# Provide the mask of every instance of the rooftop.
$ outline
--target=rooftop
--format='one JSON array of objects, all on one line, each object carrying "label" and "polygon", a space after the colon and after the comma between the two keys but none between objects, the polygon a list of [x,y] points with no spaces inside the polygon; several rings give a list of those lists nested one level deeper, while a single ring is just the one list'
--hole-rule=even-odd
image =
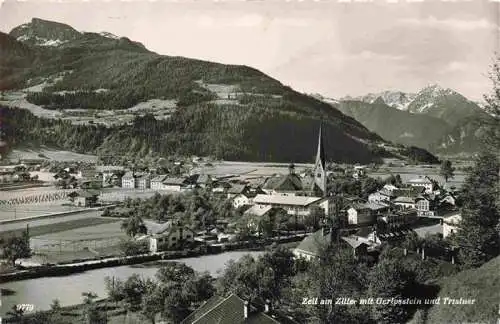
[{"label": "rooftop", "polygon": [[325,229],[321,229],[303,239],[299,245],[297,246],[296,250],[302,251],[312,255],[318,256],[321,246],[328,245],[331,241],[331,237],[330,233],[325,233]]},{"label": "rooftop", "polygon": [[319,197],[299,196],[272,195],[258,194],[254,199],[254,203],[259,204],[274,204],[278,205],[301,206],[307,206],[312,204],[318,202],[324,198]]},{"label": "rooftop", "polygon": [[418,177],[420,178],[415,178],[408,180],[408,183],[417,184],[432,184],[432,182],[429,178],[425,177]]},{"label": "rooftop", "polygon": [[272,209],[272,206],[266,206],[262,207],[258,205],[254,205],[244,212],[244,215],[252,215],[260,217],[264,215]]},{"label": "rooftop", "polygon": [[362,209],[379,210],[388,208],[388,206],[383,204],[380,204],[369,202],[365,203],[354,203],[352,206],[352,208],[357,209]]},{"label": "rooftop", "polygon": [[403,196],[398,196],[394,201],[394,203],[406,203],[411,204],[415,203],[415,198]]},{"label": "rooftop", "polygon": [[252,304],[248,305],[248,317],[245,318],[244,313],[245,301],[235,294],[232,294],[226,298],[219,296],[213,296],[181,322],[183,324],[235,324],[243,323],[262,324],[276,324],[274,323],[292,324],[297,323],[279,312],[271,311],[268,313],[260,311]]}]

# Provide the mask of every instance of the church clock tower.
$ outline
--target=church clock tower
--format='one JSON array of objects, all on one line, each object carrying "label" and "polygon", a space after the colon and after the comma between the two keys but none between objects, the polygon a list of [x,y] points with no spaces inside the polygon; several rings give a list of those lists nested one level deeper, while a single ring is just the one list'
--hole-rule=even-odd
[{"label": "church clock tower", "polygon": [[317,154],[316,157],[314,171],[314,179],[315,187],[322,191],[322,196],[326,196],[327,192],[327,185],[326,164],[326,160],[323,143],[322,126],[320,126],[318,140]]}]

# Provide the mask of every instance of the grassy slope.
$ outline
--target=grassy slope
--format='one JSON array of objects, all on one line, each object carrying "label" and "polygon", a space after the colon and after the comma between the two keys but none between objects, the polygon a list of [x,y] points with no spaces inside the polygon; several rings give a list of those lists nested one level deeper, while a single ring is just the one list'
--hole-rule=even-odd
[{"label": "grassy slope", "polygon": [[491,323],[496,322],[499,316],[498,311],[500,296],[500,256],[483,265],[481,268],[461,272],[454,276],[442,280],[440,284],[441,289],[438,296],[442,299],[445,297],[453,298],[476,299],[475,305],[442,305],[434,305],[429,311],[427,318],[427,323],[487,323]]}]

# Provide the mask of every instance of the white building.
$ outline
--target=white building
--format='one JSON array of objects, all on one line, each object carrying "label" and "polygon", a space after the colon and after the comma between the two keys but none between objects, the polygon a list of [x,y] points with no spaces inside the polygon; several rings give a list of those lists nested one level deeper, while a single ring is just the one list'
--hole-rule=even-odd
[{"label": "white building", "polygon": [[158,223],[144,219],[144,223],[147,229],[147,235],[149,239],[149,250],[154,253],[166,249],[172,249],[179,248],[186,244],[194,242],[195,233],[189,228],[185,226],[175,224],[170,221],[163,223]]},{"label": "white building", "polygon": [[404,209],[415,209],[416,207],[416,205],[415,198],[403,196],[401,196],[394,199],[393,203],[397,206],[398,206]]},{"label": "white building", "polygon": [[406,183],[409,183],[407,184],[413,187],[424,187],[426,193],[432,193],[434,188],[433,187],[433,182],[427,177],[418,177],[420,178],[415,178],[410,180]]},{"label": "white building", "polygon": [[247,194],[239,194],[232,199],[232,203],[234,208],[237,209],[244,206],[252,205],[253,203],[253,199]]},{"label": "white building", "polygon": [[122,188],[134,189],[135,187],[135,178],[133,172],[127,172],[122,178]]},{"label": "white building", "polygon": [[168,177],[165,175],[158,175],[151,180],[151,189],[156,190],[163,190],[163,181]]},{"label": "white building", "polygon": [[283,208],[289,215],[307,216],[311,213],[312,207],[318,206],[324,210],[326,215],[331,215],[333,210],[333,204],[329,202],[328,198],[304,196],[269,195],[259,194],[252,200],[255,205],[260,205]]},{"label": "white building", "polygon": [[377,215],[387,210],[389,206],[375,203],[354,203],[347,211],[348,224],[368,224],[375,223]]},{"label": "white building", "polygon": [[187,189],[192,188],[190,187],[188,179],[184,178],[172,178],[168,177],[163,180],[162,185],[162,190],[177,191],[179,192]]}]

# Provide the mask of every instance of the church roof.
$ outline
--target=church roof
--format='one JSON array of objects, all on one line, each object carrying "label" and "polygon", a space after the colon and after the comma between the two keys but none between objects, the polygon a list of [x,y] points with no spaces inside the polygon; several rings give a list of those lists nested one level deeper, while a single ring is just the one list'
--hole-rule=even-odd
[{"label": "church roof", "polygon": [[294,174],[288,174],[270,178],[264,183],[263,189],[282,191],[298,191],[303,190],[303,186],[302,181],[298,175]]}]

